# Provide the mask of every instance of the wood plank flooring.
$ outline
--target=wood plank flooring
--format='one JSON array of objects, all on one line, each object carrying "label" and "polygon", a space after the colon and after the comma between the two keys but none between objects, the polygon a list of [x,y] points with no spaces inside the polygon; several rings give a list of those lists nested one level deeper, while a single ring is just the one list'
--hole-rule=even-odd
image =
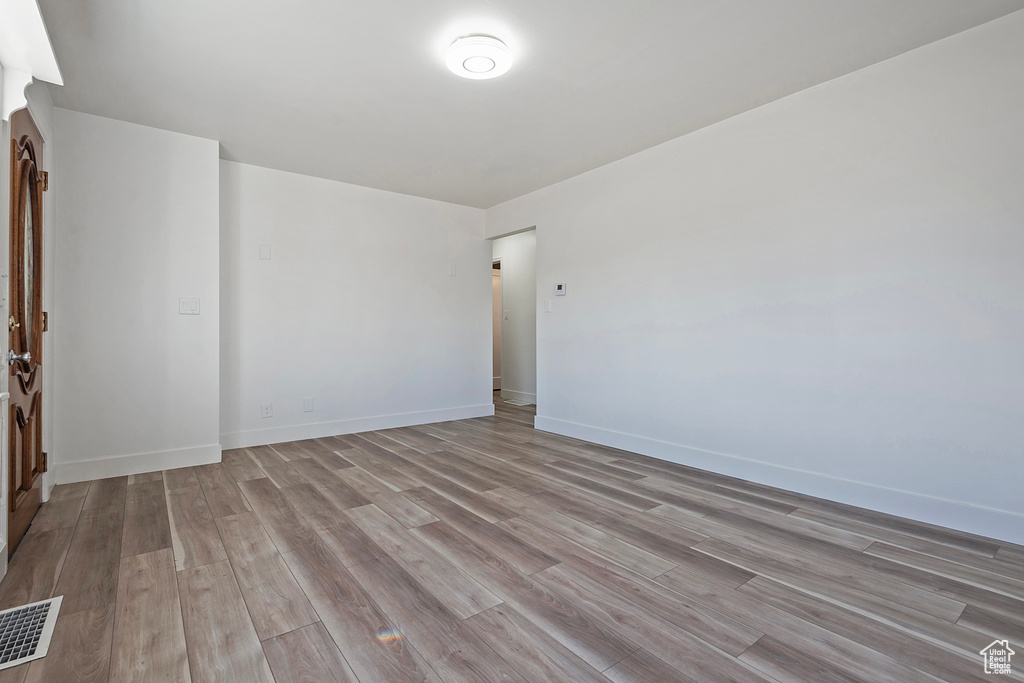
[{"label": "wood plank flooring", "polygon": [[[496,416],[226,451],[221,464],[60,486],[32,524],[0,587],[0,609],[61,594],[65,598],[48,657],[0,673],[0,683],[34,681],[562,681],[986,681],[979,650],[998,638],[1024,649],[1024,547],[872,512],[533,430],[533,410],[496,401]],[[1008,680],[1024,680],[1023,655]]]}]

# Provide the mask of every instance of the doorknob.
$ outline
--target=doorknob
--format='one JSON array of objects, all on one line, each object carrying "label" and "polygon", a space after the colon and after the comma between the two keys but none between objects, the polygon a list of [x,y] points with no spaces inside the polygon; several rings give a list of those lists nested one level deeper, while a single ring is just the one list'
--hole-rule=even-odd
[{"label": "doorknob", "polygon": [[12,348],[9,352],[9,365],[13,365],[17,361],[22,361],[26,363],[31,363],[31,353],[28,351],[22,354],[16,354]]}]

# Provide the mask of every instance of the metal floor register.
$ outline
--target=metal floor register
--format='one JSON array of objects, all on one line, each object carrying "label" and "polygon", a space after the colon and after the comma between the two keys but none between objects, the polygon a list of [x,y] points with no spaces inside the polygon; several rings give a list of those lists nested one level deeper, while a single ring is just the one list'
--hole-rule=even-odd
[{"label": "metal floor register", "polygon": [[0,615],[0,670],[44,657],[47,653],[62,599],[62,595],[51,599],[2,611]]}]

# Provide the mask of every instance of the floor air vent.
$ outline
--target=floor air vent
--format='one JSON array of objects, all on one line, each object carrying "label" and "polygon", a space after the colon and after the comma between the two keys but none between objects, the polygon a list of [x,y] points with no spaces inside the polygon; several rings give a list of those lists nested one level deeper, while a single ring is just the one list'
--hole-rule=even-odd
[{"label": "floor air vent", "polygon": [[44,657],[47,653],[62,599],[62,595],[51,599],[2,611],[0,615],[0,670]]}]

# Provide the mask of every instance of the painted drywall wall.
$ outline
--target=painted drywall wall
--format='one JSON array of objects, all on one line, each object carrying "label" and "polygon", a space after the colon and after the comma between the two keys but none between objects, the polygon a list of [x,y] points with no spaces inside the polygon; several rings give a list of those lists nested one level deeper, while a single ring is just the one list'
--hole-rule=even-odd
[{"label": "painted drywall wall", "polygon": [[[58,483],[219,461],[219,231],[219,166],[217,142],[57,108],[54,122],[58,153],[54,181],[57,203],[54,306],[49,334],[54,335],[54,460]],[[179,315],[179,296],[200,298],[200,315]]]},{"label": "painted drywall wall", "polygon": [[538,301],[538,427],[745,478],[1017,542],[1024,542],[1024,418],[1024,126],[1024,13],[1018,13],[797,94],[487,211],[489,237],[536,224],[539,287],[568,282],[568,296],[555,298],[549,314]]},{"label": "painted drywall wall", "polygon": [[[460,206],[226,161],[221,163],[222,349],[222,444],[230,447],[493,414],[490,381],[490,244],[483,239],[483,211]],[[272,404],[273,417],[262,418],[263,403]],[[261,259],[261,245],[270,245],[270,259]],[[306,398],[313,398],[313,412],[303,411]]]},{"label": "painted drywall wall", "polygon": [[492,276],[492,368],[493,382],[492,389],[496,390],[500,389],[501,383],[501,319],[502,315],[501,300],[501,275],[500,270],[494,270]]},{"label": "painted drywall wall", "polygon": [[501,397],[532,403],[536,402],[537,355],[536,340],[537,301],[536,230],[522,232],[493,241],[492,258],[501,260],[503,294],[501,379]]}]

